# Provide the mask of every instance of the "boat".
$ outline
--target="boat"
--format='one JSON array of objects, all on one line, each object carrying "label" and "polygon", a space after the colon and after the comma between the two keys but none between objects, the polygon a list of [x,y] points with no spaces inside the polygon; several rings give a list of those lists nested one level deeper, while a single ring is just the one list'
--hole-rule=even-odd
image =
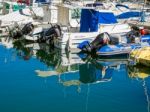
[{"label": "boat", "polygon": [[116,4],[117,9],[118,8],[123,12],[121,13],[116,14],[116,16],[117,20],[121,22],[132,23],[144,22],[147,21],[148,23],[150,15],[149,8],[150,7],[146,6],[146,3],[137,3],[139,2],[132,4],[134,3],[128,2],[124,2],[122,3]]},{"label": "boat", "polygon": [[28,36],[27,34],[24,36],[27,41],[36,42],[42,43],[46,43],[46,42],[50,44],[51,42],[51,46],[53,41],[51,40],[54,38],[60,37],[61,35],[61,30],[60,26],[56,24],[56,25],[51,26],[46,28],[40,27],[34,28],[32,32],[32,34],[31,32]]},{"label": "boat", "polygon": [[1,23],[0,26],[6,28],[4,27],[12,26],[16,23],[20,25],[23,25],[28,23],[31,22],[36,25],[41,24],[47,24],[48,22],[50,23],[54,23],[58,22],[54,19],[56,19],[57,12],[56,14],[57,9],[54,5],[50,5],[42,2],[42,0],[41,0],[37,2],[35,1],[32,2],[34,3],[30,3],[34,5],[30,6],[25,6],[27,7],[14,11],[16,12],[9,13],[5,15],[2,15],[0,18]]},{"label": "boat", "polygon": [[[30,13],[30,9],[28,8],[26,8],[19,11],[16,11],[6,15],[0,17],[1,25],[1,27],[4,27],[12,25],[17,22],[19,24],[25,24],[29,22],[34,22],[33,17],[32,19],[32,14]],[[43,8],[33,8],[33,10],[39,12],[38,15],[42,17],[43,16],[39,14],[42,14],[40,13],[42,9]]]},{"label": "boat", "polygon": [[[99,3],[95,3],[93,4],[86,4],[86,6],[80,6],[72,4],[70,5],[71,4],[56,5],[57,7],[58,16],[57,19],[57,24],[61,26],[62,32],[62,36],[61,34],[60,38],[55,39],[55,43],[54,43],[57,48],[65,49],[67,47],[71,49],[76,49],[78,44],[80,40],[81,41],[88,39],[91,41],[93,37],[97,35],[100,32],[107,32],[112,33],[116,35],[123,35],[127,32],[130,31],[130,27],[128,24],[118,23],[114,15],[114,12],[116,11],[110,11],[113,9],[108,10],[109,8],[105,6],[109,4]],[[37,39],[37,35],[32,34],[32,37],[31,35],[26,37],[26,39],[33,40],[35,41]],[[99,18],[99,23],[95,23],[94,25],[95,18],[94,18],[95,16],[98,20]],[[86,25],[84,21],[85,20],[90,23],[86,26],[84,25]],[[85,15],[89,15],[89,17],[87,17],[92,19],[88,19],[85,17]],[[66,15],[64,17],[64,11]],[[92,11],[93,15],[91,13]],[[105,16],[105,18],[102,17]],[[110,16],[111,18],[108,17]],[[81,19],[80,17],[81,15]],[[121,26],[121,30],[120,28]]]},{"label": "boat", "polygon": [[[60,25],[62,34],[60,37],[56,38],[53,39],[54,43],[53,41],[55,47],[61,49],[73,50],[76,51],[77,49],[78,44],[86,40],[90,41],[91,42],[94,38],[94,37],[100,33],[105,32],[106,32],[123,37],[123,35],[130,31],[131,30],[129,25],[128,24],[118,23],[112,11],[111,11],[107,9],[103,9],[101,8],[99,9],[95,7],[84,7],[76,6],[74,7],[70,5],[62,4],[64,5],[58,5],[58,19],[57,24]],[[74,10],[79,9],[81,10],[81,14],[80,23],[78,20],[80,19],[73,19],[78,23],[75,27],[75,25],[70,25],[72,19],[69,12],[70,12],[70,9]],[[31,39],[29,40],[34,40],[35,37],[36,39],[36,36],[30,36]],[[29,39],[29,36],[27,36],[26,39]]]},{"label": "boat", "polygon": [[29,23],[28,23],[24,25],[20,26],[17,24],[16,24],[12,27],[8,27],[8,31],[9,31],[8,35],[9,37],[14,39],[21,38],[23,36],[28,34],[32,32],[34,28],[34,26],[31,22]]},{"label": "boat", "polygon": [[[77,50],[77,48],[78,44],[86,40],[90,41],[90,42],[95,38],[93,37],[99,34],[99,33],[106,32],[116,35],[118,34],[123,35],[128,32],[130,31],[130,26],[129,28],[128,24],[123,24],[117,23],[117,21],[114,15],[111,11],[107,10],[101,10],[103,9],[98,10],[87,7],[81,7],[81,11],[80,28],[77,29],[77,28],[70,28],[70,32],[61,30],[63,31],[63,32],[61,37],[56,39],[54,44],[57,48],[64,49],[71,49]],[[61,18],[66,21],[61,22],[63,21],[60,20],[60,23],[63,23],[66,27],[68,22],[67,19],[60,17]],[[59,8],[63,10],[59,11],[60,14],[58,15],[61,15],[61,11],[65,11],[69,10],[65,7],[63,7]],[[79,29],[81,30],[79,31],[78,29]]]},{"label": "boat", "polygon": [[[51,41],[52,37],[59,37],[61,35],[61,31],[60,26],[56,24],[56,25],[51,26],[51,24],[48,28],[48,24],[45,28],[41,27],[37,27],[30,22],[31,23],[28,23],[24,25],[20,26],[17,23],[16,25],[12,27],[8,27],[9,33],[9,38],[18,39],[25,39],[26,41],[35,42],[43,43],[45,42],[46,44],[46,41],[53,42]],[[32,37],[34,38],[31,38]]]},{"label": "boat", "polygon": [[89,41],[85,41],[79,44],[78,48],[82,50],[82,52],[93,53],[99,56],[112,56],[123,55],[127,54],[126,55],[130,54],[130,52],[136,49],[139,49],[150,45],[149,38],[150,40],[150,36],[146,35],[146,36],[137,37],[133,36],[132,39],[130,37],[130,42],[125,42],[127,43],[120,42],[115,38],[107,33],[102,33],[97,36],[95,40],[94,40],[90,43]]}]

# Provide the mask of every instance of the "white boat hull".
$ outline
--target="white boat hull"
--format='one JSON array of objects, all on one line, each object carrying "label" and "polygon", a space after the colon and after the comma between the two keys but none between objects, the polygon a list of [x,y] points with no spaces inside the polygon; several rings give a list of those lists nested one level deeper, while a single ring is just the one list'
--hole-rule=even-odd
[{"label": "white boat hull", "polygon": [[79,49],[78,50],[77,46],[84,41],[88,41],[90,42],[95,39],[97,35],[104,32],[109,32],[107,33],[115,35],[122,37],[120,36],[130,31],[131,30],[129,26],[130,25],[124,24],[113,24],[111,25],[101,25],[101,26],[98,32],[88,32],[84,33],[80,32],[76,33],[72,33],[64,32],[62,36],[62,37],[59,38],[54,41],[54,46],[58,48],[63,49],[78,51]]}]

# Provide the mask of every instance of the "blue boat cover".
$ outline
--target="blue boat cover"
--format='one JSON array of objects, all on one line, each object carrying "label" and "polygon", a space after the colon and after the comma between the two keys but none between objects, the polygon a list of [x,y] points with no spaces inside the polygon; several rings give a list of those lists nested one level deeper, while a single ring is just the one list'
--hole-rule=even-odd
[{"label": "blue boat cover", "polygon": [[80,32],[94,32],[98,31],[98,25],[101,24],[112,24],[117,23],[117,21],[113,13],[111,12],[101,12],[89,9],[82,9],[81,13],[80,28]]},{"label": "blue boat cover", "polygon": [[117,19],[125,19],[133,17],[141,17],[142,13],[143,12],[127,12],[123,13],[119,15],[116,16]]},{"label": "blue boat cover", "polygon": [[84,41],[78,45],[77,48],[81,49],[82,50],[85,46],[90,45],[89,41]]}]

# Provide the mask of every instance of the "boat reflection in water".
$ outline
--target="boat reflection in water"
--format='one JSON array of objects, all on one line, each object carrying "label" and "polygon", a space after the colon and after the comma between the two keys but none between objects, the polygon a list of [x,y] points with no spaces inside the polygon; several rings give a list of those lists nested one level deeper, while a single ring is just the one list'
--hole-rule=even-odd
[{"label": "boat reflection in water", "polygon": [[140,65],[136,66],[137,67],[133,66],[128,67],[129,69],[129,74],[128,74],[130,78],[135,79],[140,82],[141,82],[142,87],[143,85],[144,93],[146,98],[147,104],[147,112],[150,112],[150,98],[149,94],[150,96],[149,89],[149,83],[150,79],[149,81],[150,73],[150,69],[144,66]]},{"label": "boat reflection in water", "polygon": [[[52,69],[44,71],[42,70],[36,70],[34,71],[38,74],[36,75],[42,77],[59,76],[59,83],[61,83],[65,86],[79,85],[84,84],[90,83],[94,84],[102,82],[107,82],[111,81],[113,72],[117,70],[120,70],[122,65],[126,66],[128,63],[128,61],[108,61],[106,62],[102,61],[98,61],[91,56],[84,56],[84,58],[82,54],[65,53],[65,51],[62,51],[57,49],[53,49],[49,46],[45,44],[33,43],[26,43],[25,41],[21,41],[19,40],[14,42],[14,47],[15,49],[16,47],[18,56],[21,56],[24,60],[28,60],[32,57],[34,56],[35,57],[45,64],[50,68]],[[60,76],[61,75],[74,73],[78,73],[79,74],[78,78],[66,81],[62,80]]]},{"label": "boat reflection in water", "polygon": [[[62,97],[58,97],[63,100],[63,96],[67,100],[75,101],[79,98],[84,98],[84,104],[79,105],[83,105],[81,111],[85,107],[86,111],[94,111],[90,108],[96,107],[95,106],[92,101],[98,103],[98,107],[96,106],[99,110],[109,111],[110,110],[104,107],[108,106],[113,106],[115,111],[119,112],[123,109],[127,109],[128,111],[133,112],[134,109],[139,110],[149,110],[150,103],[149,102],[149,92],[148,83],[150,73],[148,68],[146,72],[142,69],[134,66],[130,66],[128,60],[109,60],[105,61],[100,59],[94,58],[92,56],[88,55],[68,53],[68,54],[63,51],[50,48],[47,44],[30,43],[15,41],[14,46],[17,52],[17,54],[20,58],[18,59],[28,60],[28,62],[31,58],[35,58],[48,67],[45,69],[39,68],[35,69],[34,75],[39,77],[35,77],[46,82],[43,84],[49,85],[49,82],[54,82],[52,88],[56,93],[53,94],[57,99],[58,92],[60,92]],[[137,95],[144,94],[142,98]],[[142,108],[136,106],[138,105],[142,105]],[[78,103],[72,102],[73,105]],[[133,107],[129,107],[132,103]],[[99,104],[102,105],[99,109]],[[124,107],[126,104],[128,108]],[[142,102],[136,102],[140,100]],[[145,109],[145,105],[148,107]],[[60,105],[66,106],[65,104]],[[72,106],[71,103],[68,104]],[[51,91],[49,94],[52,94]],[[62,94],[62,90],[63,91],[63,95]],[[133,99],[133,101],[130,100]],[[136,82],[141,82],[139,83]]]}]

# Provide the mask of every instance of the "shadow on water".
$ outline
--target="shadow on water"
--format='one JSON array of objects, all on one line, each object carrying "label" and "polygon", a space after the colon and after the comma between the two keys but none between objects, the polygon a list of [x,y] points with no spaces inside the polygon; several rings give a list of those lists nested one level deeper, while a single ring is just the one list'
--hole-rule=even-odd
[{"label": "shadow on water", "polygon": [[[81,95],[82,91],[86,91],[85,93],[86,100],[85,103],[85,110],[86,112],[93,111],[89,109],[93,106],[90,102],[91,102],[90,96],[94,93],[92,93],[94,88],[95,88],[98,93],[102,95],[98,96],[103,100],[108,100],[112,103],[110,106],[112,109],[111,105],[117,107],[113,103],[117,103],[117,99],[116,97],[116,102],[106,98],[106,97],[107,96],[110,97],[105,89],[110,89],[112,94],[110,98],[114,99],[112,98],[117,94],[115,90],[115,87],[120,87],[118,88],[122,89],[117,91],[123,94],[121,91],[124,86],[125,91],[129,91],[126,86],[130,86],[133,85],[128,82],[130,80],[138,81],[133,83],[136,84],[140,81],[140,83],[143,89],[144,96],[146,99],[147,104],[147,108],[146,112],[150,112],[150,108],[149,85],[150,79],[149,81],[150,72],[149,68],[146,68],[142,66],[136,66],[130,65],[129,61],[124,57],[115,57],[111,59],[107,57],[105,61],[103,58],[81,53],[77,54],[71,53],[67,53],[58,49],[52,49],[49,45],[45,44],[34,43],[30,43],[23,41],[18,41],[20,40],[13,42],[13,48],[16,49],[16,53],[19,58],[23,60],[28,61],[33,58],[35,58],[46,65],[47,66],[47,70],[36,69],[35,72],[38,77],[44,78],[44,80],[51,78],[51,80],[55,77],[57,77],[58,84],[60,84],[62,89],[63,87],[64,89],[64,95],[66,98],[66,92],[67,88],[75,88],[75,91]],[[121,101],[126,101],[126,99],[121,95],[120,97]],[[107,101],[103,101],[105,102],[98,102],[105,106]],[[120,111],[122,110],[118,108],[118,110],[113,108],[115,112]],[[112,111],[109,109],[103,108],[103,110],[108,111]],[[95,96],[93,96],[93,100],[95,97],[95,101],[96,100]],[[128,80],[124,79],[126,78],[130,78]],[[130,103],[126,106],[128,106],[131,105]],[[132,110],[131,108],[131,112],[135,110],[134,109]],[[123,75],[127,75],[124,78]],[[119,84],[123,87],[121,87],[117,84]],[[106,96],[105,95],[104,93],[108,94]],[[124,103],[122,102],[118,103],[121,105],[120,103]],[[101,97],[103,96],[104,98]],[[86,90],[85,89],[86,86]]]}]

